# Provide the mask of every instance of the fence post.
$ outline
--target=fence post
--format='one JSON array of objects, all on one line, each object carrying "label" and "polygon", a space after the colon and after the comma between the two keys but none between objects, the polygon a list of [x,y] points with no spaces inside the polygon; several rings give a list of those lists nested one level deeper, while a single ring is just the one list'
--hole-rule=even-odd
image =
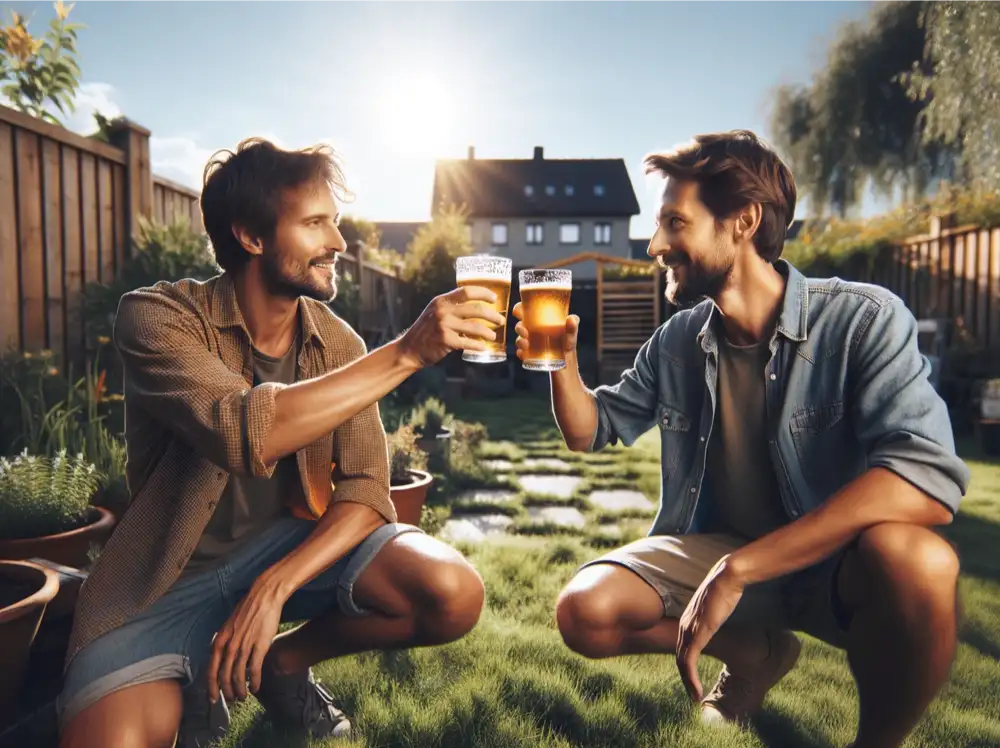
[{"label": "fence post", "polygon": [[153,214],[153,189],[149,147],[150,131],[124,118],[119,118],[113,122],[109,132],[109,139],[112,144],[124,151],[126,159],[125,174],[125,224],[127,232],[126,247],[126,256],[130,258],[132,251],[132,239],[138,234],[140,217],[150,218]]}]

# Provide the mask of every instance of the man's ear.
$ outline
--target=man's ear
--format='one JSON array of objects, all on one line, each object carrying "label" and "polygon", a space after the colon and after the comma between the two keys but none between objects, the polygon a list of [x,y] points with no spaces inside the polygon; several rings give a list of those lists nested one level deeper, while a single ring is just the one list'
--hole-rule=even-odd
[{"label": "man's ear", "polygon": [[235,225],[231,228],[234,236],[244,249],[253,256],[258,256],[262,254],[263,250],[263,246],[261,240],[242,227]]},{"label": "man's ear", "polygon": [[739,212],[734,228],[736,241],[751,241],[759,228],[762,218],[762,208],[760,204],[756,203],[751,203]]}]

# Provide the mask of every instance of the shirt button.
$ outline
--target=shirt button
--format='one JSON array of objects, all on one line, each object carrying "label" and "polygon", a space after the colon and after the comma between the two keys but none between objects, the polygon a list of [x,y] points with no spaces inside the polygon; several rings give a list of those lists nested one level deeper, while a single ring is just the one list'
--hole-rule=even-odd
[{"label": "shirt button", "polygon": [[224,474],[223,472],[218,472],[217,475],[217,479],[221,479],[220,480],[223,478]]},{"label": "shirt button", "polygon": [[695,487],[691,487],[690,489],[690,493],[694,494],[696,492],[696,488]]},{"label": "shirt button", "polygon": [[663,416],[662,420],[662,424],[664,427],[669,426],[669,422],[670,422],[669,416]]},{"label": "shirt button", "polygon": [[770,378],[772,381],[776,380],[776,374],[772,373],[770,374]]},{"label": "shirt button", "polygon": [[700,442],[704,443],[705,441],[705,437],[703,436],[700,437]]}]

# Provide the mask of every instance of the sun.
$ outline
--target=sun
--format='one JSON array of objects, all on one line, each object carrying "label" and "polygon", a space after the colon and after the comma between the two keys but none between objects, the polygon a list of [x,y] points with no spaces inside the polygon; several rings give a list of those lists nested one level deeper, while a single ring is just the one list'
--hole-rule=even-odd
[{"label": "sun", "polygon": [[455,116],[453,100],[448,90],[439,79],[432,76],[411,74],[394,78],[386,87],[380,99],[379,128],[385,142],[395,153],[421,158],[440,158],[451,143]]}]

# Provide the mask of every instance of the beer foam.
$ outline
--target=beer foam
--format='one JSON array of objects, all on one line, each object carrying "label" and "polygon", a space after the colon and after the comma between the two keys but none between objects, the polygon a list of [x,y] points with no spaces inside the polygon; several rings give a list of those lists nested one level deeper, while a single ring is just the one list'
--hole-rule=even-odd
[{"label": "beer foam", "polygon": [[484,276],[481,271],[474,274],[456,274],[456,283],[483,284],[491,284],[502,283],[510,286],[510,278],[504,275]]},{"label": "beer foam", "polygon": [[558,282],[548,281],[537,283],[521,284],[520,288],[525,290],[540,291],[544,291],[548,290],[555,291],[572,291],[572,282]]}]

